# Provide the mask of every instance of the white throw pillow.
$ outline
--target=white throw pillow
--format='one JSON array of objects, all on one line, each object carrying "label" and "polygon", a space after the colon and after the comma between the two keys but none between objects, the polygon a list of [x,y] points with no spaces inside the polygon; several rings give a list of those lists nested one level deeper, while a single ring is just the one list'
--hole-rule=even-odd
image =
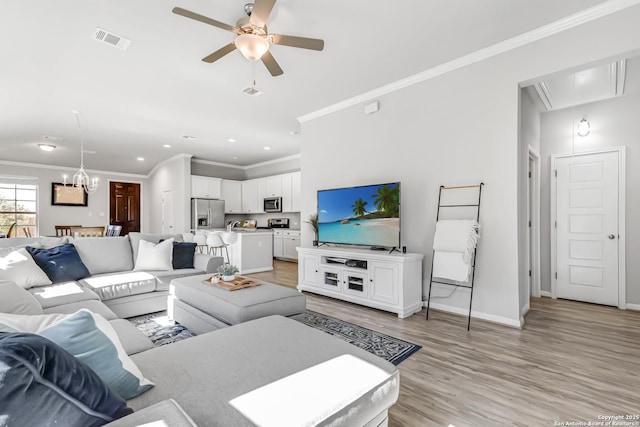
[{"label": "white throw pillow", "polygon": [[139,242],[138,252],[135,264],[134,271],[138,271],[142,270],[149,271],[160,271],[173,270],[172,264],[173,248],[174,239],[170,238],[157,244],[143,240]]},{"label": "white throw pillow", "polygon": [[[32,257],[27,251],[25,247],[9,247],[0,249],[0,280],[7,280],[15,283],[22,288],[27,289],[37,286],[44,286],[52,284],[51,280],[47,276],[44,272],[35,262]],[[40,245],[32,245],[37,248]]]}]

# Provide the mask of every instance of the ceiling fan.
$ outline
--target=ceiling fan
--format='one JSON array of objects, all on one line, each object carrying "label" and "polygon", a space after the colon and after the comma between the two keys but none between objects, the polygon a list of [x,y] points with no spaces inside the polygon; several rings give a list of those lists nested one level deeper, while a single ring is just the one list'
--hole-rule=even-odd
[{"label": "ceiling fan", "polygon": [[266,23],[275,4],[276,0],[255,0],[255,3],[249,3],[245,5],[244,9],[248,16],[240,19],[234,26],[204,16],[179,7],[173,8],[172,12],[179,15],[235,33],[236,37],[234,41],[205,57],[201,61],[212,63],[233,51],[237,49],[248,59],[254,61],[261,60],[272,76],[280,76],[283,71],[269,50],[271,44],[280,45],[322,51],[324,47],[324,40],[286,35],[269,34]]}]

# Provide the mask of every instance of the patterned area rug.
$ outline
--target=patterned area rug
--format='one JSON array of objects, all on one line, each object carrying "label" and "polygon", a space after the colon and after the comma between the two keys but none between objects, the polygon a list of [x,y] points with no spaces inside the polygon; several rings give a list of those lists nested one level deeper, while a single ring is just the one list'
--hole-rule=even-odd
[{"label": "patterned area rug", "polygon": [[135,317],[127,319],[150,339],[156,347],[172,343],[191,337],[196,336],[183,326],[174,322],[169,320],[166,311]]},{"label": "patterned area rug", "polygon": [[[307,325],[325,332],[361,348],[396,365],[403,361],[421,348],[421,346],[405,341],[335,318],[308,310],[304,313],[290,317]],[[126,319],[149,337],[156,347],[172,343],[195,336],[196,335],[183,326],[168,319],[166,311]]]},{"label": "patterned area rug", "polygon": [[308,310],[304,313],[290,317],[307,325],[326,332],[363,349],[388,361],[396,366],[421,348],[421,346],[405,341],[338,319]]}]

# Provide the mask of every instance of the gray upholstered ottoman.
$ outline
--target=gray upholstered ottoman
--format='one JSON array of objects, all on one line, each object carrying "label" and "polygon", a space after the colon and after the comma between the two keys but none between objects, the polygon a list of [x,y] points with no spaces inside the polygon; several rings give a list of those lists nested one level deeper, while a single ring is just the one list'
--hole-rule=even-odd
[{"label": "gray upholstered ottoman", "polygon": [[171,283],[168,305],[168,313],[170,318],[183,325],[196,334],[200,334],[247,321],[272,315],[290,316],[304,312],[306,305],[306,297],[301,293],[292,289],[270,283],[264,282],[259,286],[230,291],[203,282],[210,274],[173,279]]}]

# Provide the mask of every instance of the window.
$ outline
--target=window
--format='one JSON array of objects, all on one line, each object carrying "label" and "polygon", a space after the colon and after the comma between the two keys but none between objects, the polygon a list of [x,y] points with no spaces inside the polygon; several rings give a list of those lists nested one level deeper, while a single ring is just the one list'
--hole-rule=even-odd
[{"label": "window", "polygon": [[9,237],[26,237],[28,232],[32,236],[38,236],[37,225],[37,201],[38,185],[27,181],[18,183],[13,180],[9,180],[5,181],[0,178],[0,233],[7,233],[13,224],[15,224]]}]

